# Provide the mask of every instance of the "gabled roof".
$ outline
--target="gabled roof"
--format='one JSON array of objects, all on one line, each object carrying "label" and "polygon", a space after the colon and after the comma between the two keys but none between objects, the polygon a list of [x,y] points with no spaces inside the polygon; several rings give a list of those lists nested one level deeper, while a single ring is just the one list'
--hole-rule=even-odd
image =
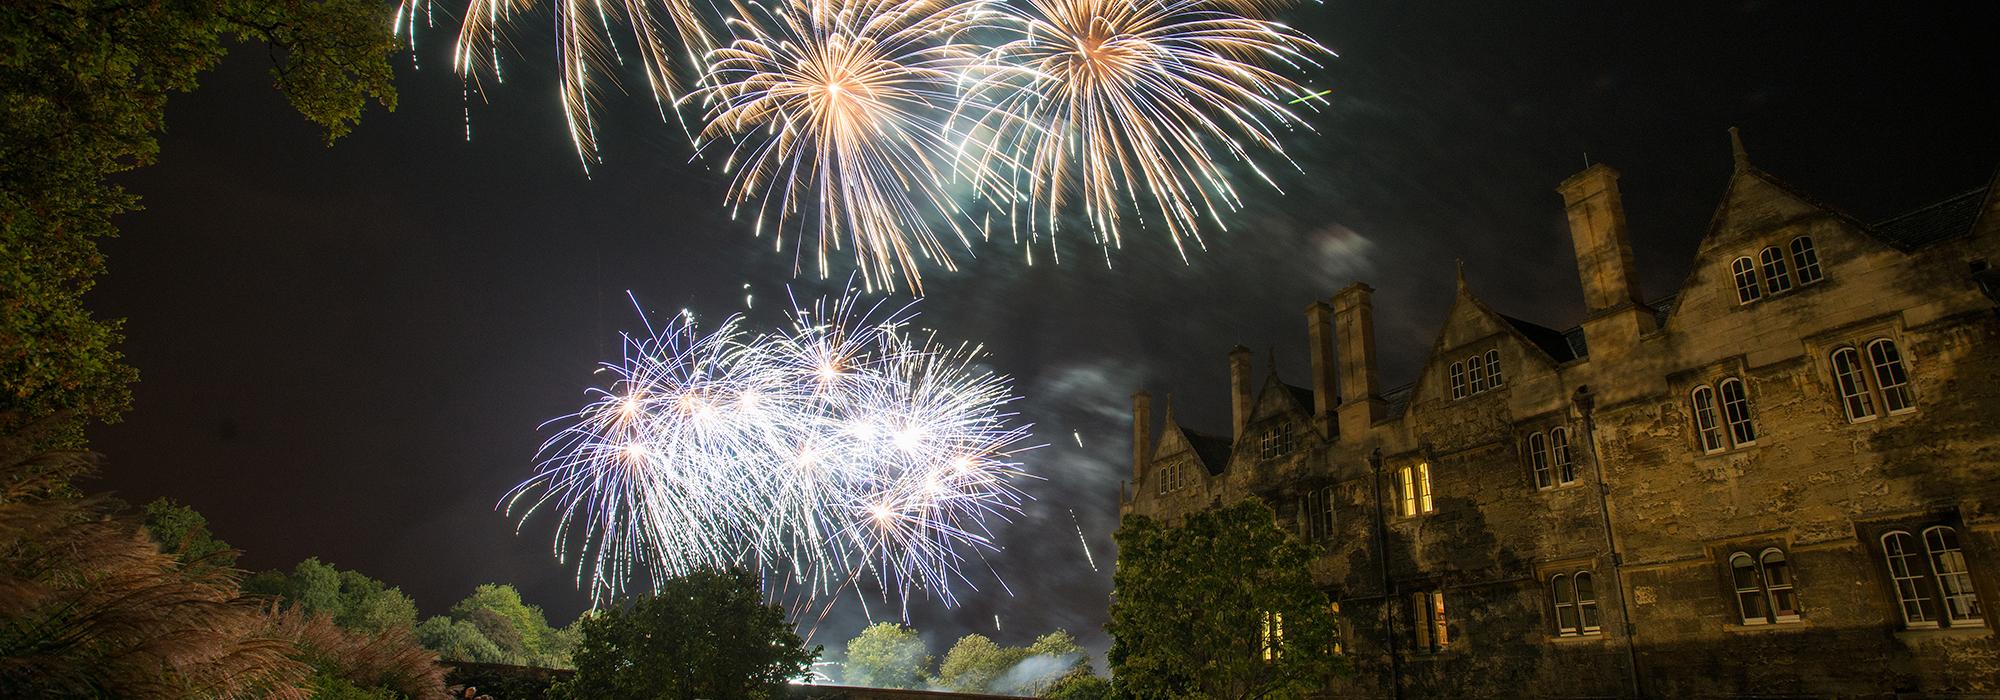
[{"label": "gabled roof", "polygon": [[[1584,356],[1569,338],[1567,333],[1549,328],[1507,315],[1501,313],[1502,318],[1519,333],[1532,344],[1542,350],[1558,363],[1566,362]],[[1576,335],[1581,339],[1581,332],[1578,328]]]},{"label": "gabled roof", "polygon": [[1229,438],[1187,429],[1181,428],[1195,454],[1211,476],[1222,474],[1227,465],[1232,451],[1231,442]]},{"label": "gabled roof", "polygon": [[1385,410],[1385,416],[1391,418],[1401,417],[1407,410],[1415,393],[1416,383],[1412,382],[1385,391],[1382,397],[1386,405]]},{"label": "gabled roof", "polygon": [[1286,383],[1281,383],[1302,410],[1310,414],[1314,409],[1314,392],[1310,389]]},{"label": "gabled roof", "polygon": [[1926,245],[1970,234],[1983,211],[1988,187],[1982,186],[1900,215],[1872,224],[1869,228],[1877,237],[1905,251],[1916,249]]}]

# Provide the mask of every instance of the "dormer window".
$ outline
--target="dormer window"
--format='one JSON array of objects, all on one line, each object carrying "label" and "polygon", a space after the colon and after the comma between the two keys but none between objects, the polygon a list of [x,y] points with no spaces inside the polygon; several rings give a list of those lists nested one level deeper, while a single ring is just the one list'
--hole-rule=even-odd
[{"label": "dormer window", "polygon": [[1290,455],[1295,449],[1295,444],[1293,426],[1288,421],[1272,427],[1263,434],[1259,442],[1259,451],[1260,459],[1267,460],[1275,459]]}]

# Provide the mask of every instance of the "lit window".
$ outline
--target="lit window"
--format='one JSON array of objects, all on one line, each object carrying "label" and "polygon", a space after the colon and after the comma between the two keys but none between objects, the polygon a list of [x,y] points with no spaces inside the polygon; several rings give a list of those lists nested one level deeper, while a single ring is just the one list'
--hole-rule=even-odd
[{"label": "lit window", "polygon": [[1802,236],[1792,240],[1790,244],[1793,265],[1797,272],[1798,282],[1801,286],[1817,282],[1823,278],[1813,242],[1809,237]]},{"label": "lit window", "polygon": [[1876,416],[1873,402],[1868,390],[1857,352],[1852,347],[1844,347],[1835,351],[1831,357],[1835,381],[1841,395],[1845,414],[1850,422],[1860,422],[1872,419]]},{"label": "lit window", "polygon": [[1406,517],[1433,512],[1435,508],[1431,492],[1430,476],[1427,462],[1403,467],[1398,472],[1397,494],[1399,501],[1399,514]]},{"label": "lit window", "polygon": [[1479,356],[1475,355],[1466,360],[1470,377],[1471,393],[1476,394],[1484,392],[1488,389],[1486,378],[1485,366]]},{"label": "lit window", "polygon": [[1455,362],[1450,365],[1449,376],[1452,395],[1454,399],[1461,399],[1467,396],[1466,384],[1463,363]]},{"label": "lit window", "polygon": [[1435,653],[1447,648],[1450,642],[1444,599],[1441,591],[1421,591],[1414,594],[1412,600],[1412,619],[1417,650],[1421,652]]},{"label": "lit window", "polygon": [[1974,589],[1965,558],[1954,529],[1937,525],[1924,531],[1924,541],[1933,572],[1936,576],[1943,603],[1946,621],[1951,624],[1979,621],[1983,618],[1977,595]]},{"label": "lit window", "polygon": [[1284,633],[1282,613],[1276,612],[1267,612],[1262,615],[1261,642],[1261,651],[1262,659],[1267,662],[1275,662],[1283,656],[1283,637]]},{"label": "lit window", "polygon": [[1930,599],[1925,593],[1926,584],[1922,559],[1915,549],[1914,539],[1908,532],[1892,531],[1883,536],[1882,541],[1886,564],[1897,593],[1903,618],[1907,627],[1934,627],[1938,625]]},{"label": "lit window", "polygon": [[1744,552],[1733,553],[1729,561],[1741,620],[1743,625],[1759,625],[1799,621],[1800,617],[1793,576],[1784,553],[1779,549],[1771,548],[1754,557]]},{"label": "lit window", "polygon": [[1784,252],[1778,247],[1765,248],[1760,255],[1763,274],[1767,291],[1773,295],[1791,290],[1792,285],[1791,277],[1788,271]]},{"label": "lit window", "polygon": [[1746,304],[1758,300],[1761,296],[1755,263],[1750,257],[1741,257],[1732,262],[1732,270],[1739,300],[1739,304]]},{"label": "lit window", "polygon": [[1335,487],[1328,486],[1308,491],[1303,505],[1306,527],[1306,537],[1312,541],[1328,541],[1333,537],[1335,522],[1335,512],[1334,507]]},{"label": "lit window", "polygon": [[1531,434],[1528,438],[1528,449],[1532,471],[1537,488],[1544,489],[1554,486],[1550,467],[1548,447],[1546,438],[1544,434],[1538,432]]},{"label": "lit window", "polygon": [[1572,458],[1566,429],[1559,427],[1551,430],[1549,434],[1551,461],[1560,483],[1566,485],[1575,483],[1577,479],[1575,464]]},{"label": "lit window", "polygon": [[1503,377],[1500,364],[1500,353],[1495,349],[1487,351],[1485,359],[1489,385],[1494,388],[1500,387],[1503,383]]},{"label": "lit window", "polygon": [[1890,414],[1904,413],[1915,409],[1914,400],[1908,386],[1909,378],[1902,361],[1899,350],[1893,341],[1885,338],[1872,341],[1868,347],[1870,360],[1878,390],[1881,394],[1883,407]]},{"label": "lit window", "polygon": [[1701,386],[1692,391],[1691,398],[1694,417],[1701,448],[1706,453],[1720,452],[1725,448],[1715,409],[1714,391],[1709,387]]},{"label": "lit window", "polygon": [[1739,447],[1753,444],[1756,438],[1756,433],[1751,417],[1750,406],[1743,383],[1739,379],[1732,378],[1721,381],[1718,385],[1724,415],[1734,446]]}]

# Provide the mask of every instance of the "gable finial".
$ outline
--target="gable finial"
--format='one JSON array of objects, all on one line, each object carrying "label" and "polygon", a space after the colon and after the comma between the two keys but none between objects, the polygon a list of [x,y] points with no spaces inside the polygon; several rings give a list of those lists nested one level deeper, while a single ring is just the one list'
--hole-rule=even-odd
[{"label": "gable finial", "polygon": [[1457,286],[1460,291],[1465,291],[1468,287],[1465,271],[1465,262],[1461,257],[1456,260],[1456,280]]},{"label": "gable finial", "polygon": [[1747,153],[1737,127],[1732,126],[1727,129],[1730,138],[1734,165],[1736,169],[1741,170],[1748,165]]},{"label": "gable finial", "polygon": [[1164,422],[1168,425],[1177,425],[1174,415],[1173,393],[1170,391],[1165,394],[1164,401]]}]

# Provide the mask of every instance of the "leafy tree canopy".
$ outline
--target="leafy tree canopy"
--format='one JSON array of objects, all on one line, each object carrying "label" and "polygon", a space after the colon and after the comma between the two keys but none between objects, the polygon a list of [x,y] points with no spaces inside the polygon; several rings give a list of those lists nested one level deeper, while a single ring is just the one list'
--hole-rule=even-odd
[{"label": "leafy tree canopy", "polygon": [[482,584],[474,592],[451,608],[451,617],[470,623],[500,648],[508,663],[547,667],[567,667],[571,664],[570,654],[577,641],[574,634],[568,636],[550,626],[542,610],[537,606],[526,604],[514,586],[503,584]]},{"label": "leafy tree canopy", "polygon": [[843,680],[850,685],[887,688],[918,688],[923,686],[925,673],[931,661],[917,632],[913,629],[893,623],[883,622],[868,626],[847,644]]},{"label": "leafy tree canopy", "polygon": [[342,629],[366,635],[393,629],[408,631],[416,625],[416,608],[413,600],[398,589],[354,571],[342,571],[315,558],[301,561],[291,572],[269,571],[256,575],[243,584],[245,592],[279,597],[286,608],[296,607],[308,614],[325,614]]},{"label": "leafy tree canopy", "polygon": [[[1339,658],[1330,653],[1337,632],[1326,594],[1314,585],[1308,567],[1318,550],[1278,528],[1271,509],[1253,499],[1192,514],[1177,528],[1143,516],[1127,516],[1115,538],[1121,555],[1114,579],[1114,598],[1107,627],[1114,638],[1109,661],[1121,693],[1136,698],[1203,696],[1213,698],[1299,697],[1313,692],[1341,668]],[[1272,621],[1282,633],[1275,660],[1264,659],[1265,630]]]},{"label": "leafy tree canopy", "polygon": [[164,553],[176,556],[190,569],[229,569],[234,567],[239,553],[210,532],[205,517],[190,507],[164,497],[148,503],[142,511],[142,518],[148,533]]},{"label": "leafy tree canopy", "polygon": [[959,692],[972,693],[991,693],[993,681],[1030,655],[1026,648],[1003,648],[983,635],[971,634],[959,639],[945,656],[938,669],[936,684]]},{"label": "leafy tree canopy", "polygon": [[506,663],[508,659],[505,654],[472,623],[443,616],[434,616],[415,627],[415,633],[423,646],[436,652],[442,659],[483,663]]},{"label": "leafy tree canopy", "polygon": [[111,217],[137,208],[137,198],[109,180],[113,174],[150,164],[157,156],[168,94],[194,90],[198,75],[214,67],[233,43],[256,42],[269,50],[275,87],[302,115],[322,128],[329,142],[352,129],[369,100],[394,109],[395,94],[388,58],[398,47],[390,31],[390,7],[376,0],[222,0],[187,2],[125,2],[121,0],[57,0],[9,4],[0,15],[0,432],[54,417],[66,424],[52,433],[48,444],[79,443],[86,420],[115,421],[130,402],[129,385],[137,377],[118,351],[120,321],[92,318],[81,301],[104,266],[96,241],[116,234]]},{"label": "leafy tree canopy", "polygon": [[786,680],[804,674],[820,650],[806,649],[780,606],[764,603],[756,576],[737,568],[729,571],[700,571],[666,582],[655,595],[632,600],[626,607],[606,609],[582,619],[582,641],[575,654],[576,676],[550,689],[556,698],[661,698],[677,700],[734,700],[783,697]]}]

